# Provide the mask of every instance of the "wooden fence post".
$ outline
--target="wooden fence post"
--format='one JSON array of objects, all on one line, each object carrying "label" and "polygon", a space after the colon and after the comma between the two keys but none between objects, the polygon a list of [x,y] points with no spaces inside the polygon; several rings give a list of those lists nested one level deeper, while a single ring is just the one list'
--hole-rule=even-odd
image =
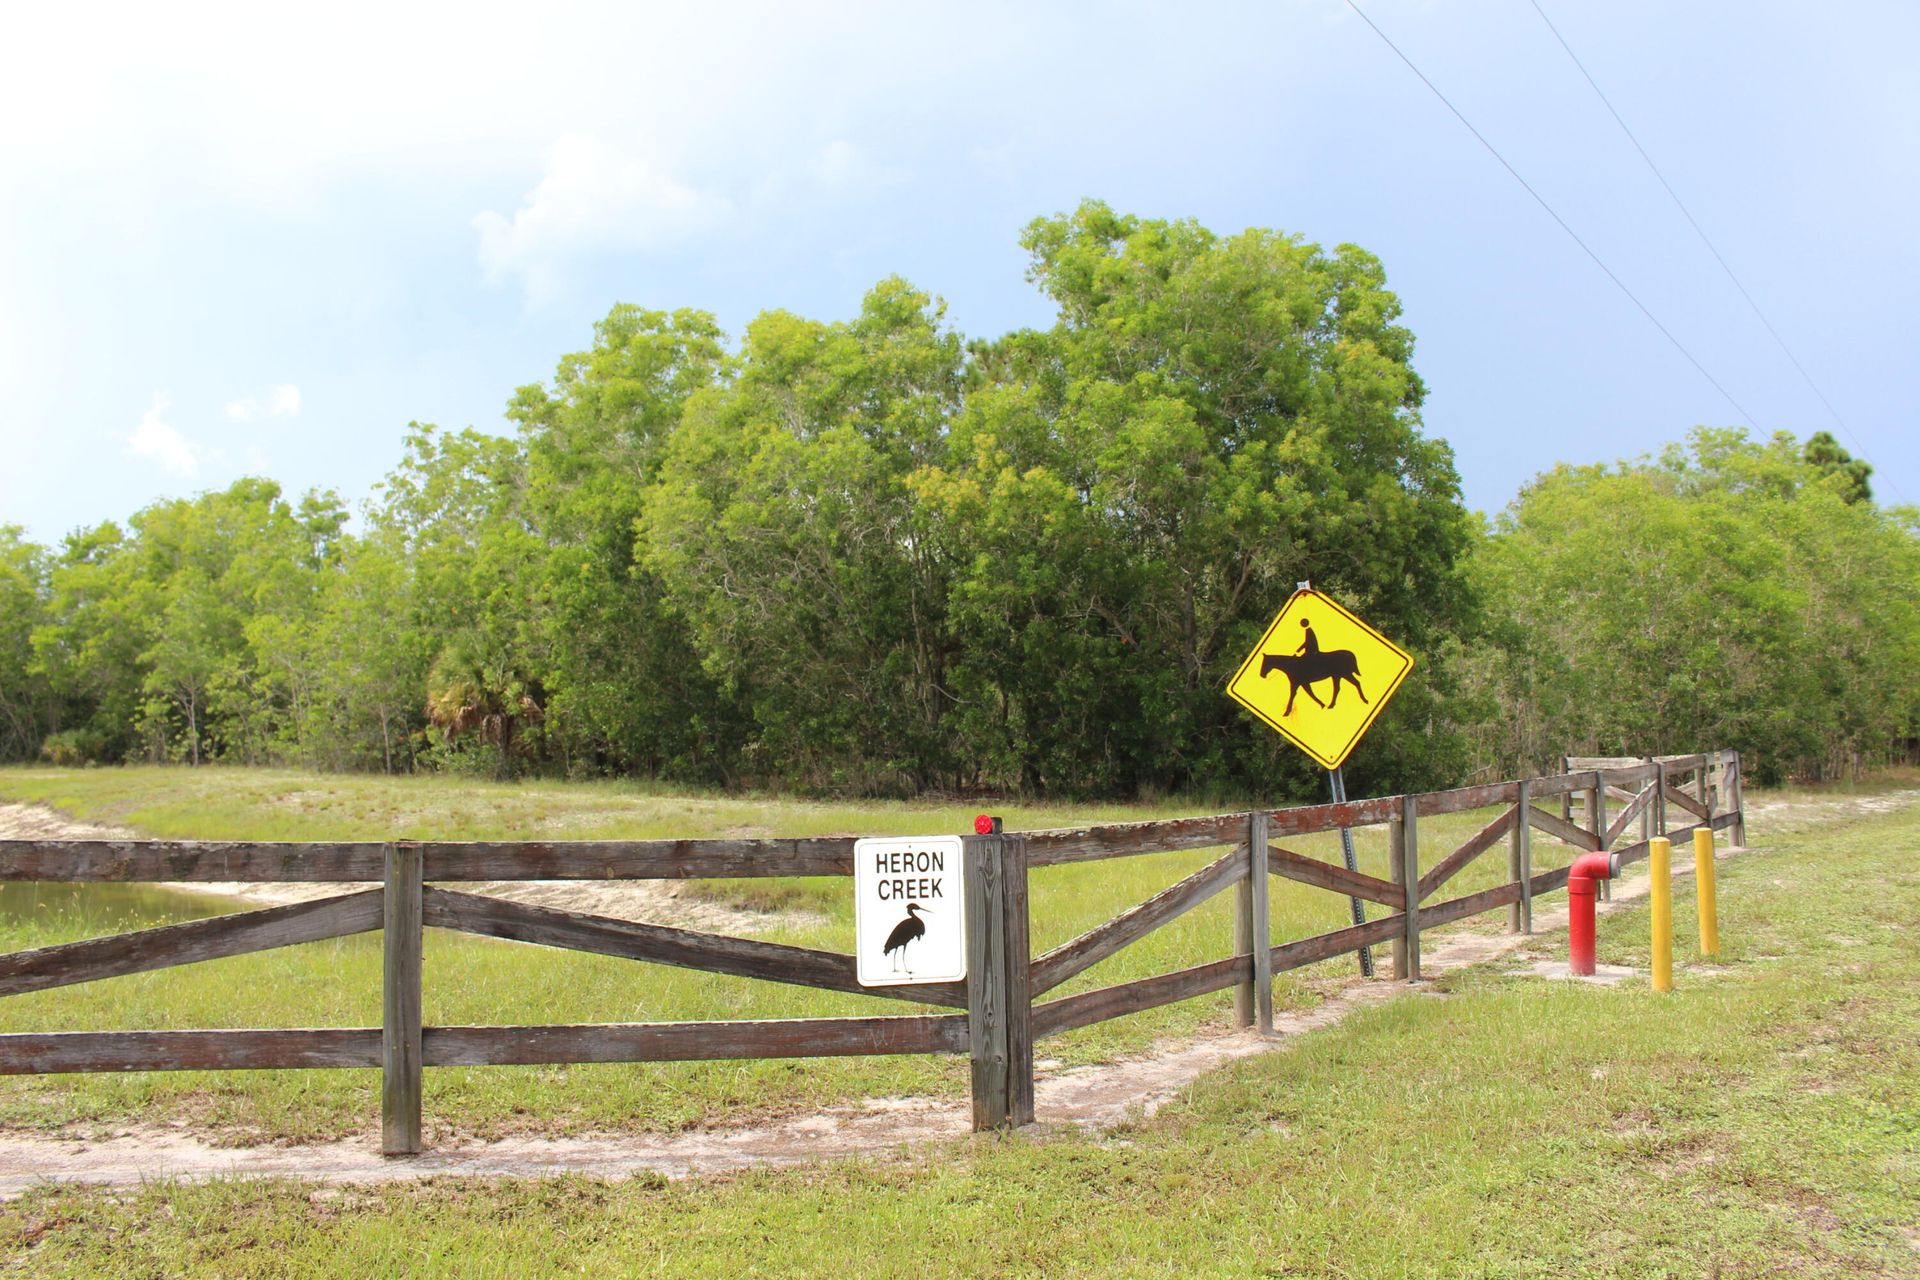
[{"label": "wooden fence post", "polygon": [[1665,836],[1668,828],[1666,803],[1667,777],[1667,767],[1664,761],[1655,760],[1654,832],[1655,836]]},{"label": "wooden fence post", "polygon": [[1729,750],[1727,776],[1729,791],[1728,797],[1735,819],[1730,829],[1733,844],[1742,847],[1746,845],[1744,798],[1744,779],[1740,753],[1736,750]]},{"label": "wooden fence post", "polygon": [[969,1037],[974,1130],[979,1131],[1032,1123],[1034,1116],[1033,1054],[1027,885],[1027,852],[1024,838],[997,833],[966,838],[966,861]]},{"label": "wooden fence post", "polygon": [[1412,794],[1400,797],[1399,810],[1389,820],[1391,871],[1394,883],[1402,888],[1405,918],[1403,934],[1393,942],[1394,977],[1411,982],[1420,980],[1419,872],[1416,799]]},{"label": "wooden fence post", "polygon": [[1235,1007],[1238,1026],[1254,1025],[1263,1034],[1270,1034],[1273,1029],[1269,885],[1268,815],[1264,810],[1250,814],[1248,828],[1248,872],[1237,905],[1234,954],[1251,954],[1251,983],[1237,989]]},{"label": "wooden fence post", "polygon": [[[1640,838],[1643,843],[1649,841],[1655,833],[1653,826],[1654,805],[1657,798],[1658,777],[1656,771],[1656,776],[1647,782],[1647,787],[1656,789],[1653,794],[1648,796],[1640,816]],[[1645,760],[1648,765],[1655,765],[1654,757],[1648,755]]]},{"label": "wooden fence post", "polygon": [[385,885],[383,909],[382,1152],[387,1156],[418,1155],[422,1145],[422,1077],[423,859],[418,845],[408,842],[385,846]]},{"label": "wooden fence post", "polygon": [[[1593,784],[1589,812],[1597,850],[1605,851],[1608,845],[1607,834],[1608,827],[1605,778],[1601,771],[1595,770]],[[1598,887],[1600,900],[1610,900],[1610,880],[1600,880]]]},{"label": "wooden fence post", "polygon": [[1510,878],[1519,884],[1519,899],[1510,909],[1510,932],[1532,934],[1530,823],[1528,819],[1530,807],[1530,780],[1520,780],[1518,786],[1516,821],[1510,835],[1509,864]]}]

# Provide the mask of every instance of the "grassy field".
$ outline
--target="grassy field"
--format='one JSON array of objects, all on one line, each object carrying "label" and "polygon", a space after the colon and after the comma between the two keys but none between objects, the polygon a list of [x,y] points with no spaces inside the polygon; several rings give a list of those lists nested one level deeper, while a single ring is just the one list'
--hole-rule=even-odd
[{"label": "grassy field", "polygon": [[[1754,833],[1757,849],[1722,866],[1723,959],[1710,969],[1693,962],[1683,927],[1678,991],[1656,996],[1640,981],[1609,989],[1543,983],[1508,970],[1456,974],[1431,993],[1368,1008],[1277,1053],[1204,1078],[1176,1105],[1120,1132],[973,1139],[871,1161],[682,1182],[558,1180],[330,1190],[282,1184],[147,1187],[135,1194],[42,1191],[0,1212],[0,1248],[14,1272],[39,1276],[596,1275],[1607,1277],[1920,1276],[1920,807],[1870,814],[1788,809]],[[1609,916],[1600,930],[1603,962],[1645,962],[1645,906]],[[1690,920],[1691,885],[1681,881],[1674,918]]]},{"label": "grassy field", "polygon": [[[483,783],[220,769],[0,770],[0,798],[46,802],[87,821],[132,825],[147,835],[210,838],[566,838],[967,831],[975,808],[949,804],[825,804],[769,799],[734,800],[635,786]],[[553,1133],[671,1129],[799,1110],[860,1096],[965,1092],[963,1059],[921,1057],[429,1070],[424,1101],[431,1140],[534,1130]],[[425,1016],[429,1024],[530,1023],[806,1016],[904,1012],[915,1006],[428,931]],[[379,935],[364,935],[16,997],[0,1002],[0,1031],[379,1024]],[[0,1078],[0,1126],[47,1129],[137,1121],[184,1121],[236,1143],[363,1134],[377,1121],[377,1072],[354,1070]],[[1032,914],[1036,950],[1066,941],[1219,855],[1215,849],[1036,870]],[[845,952],[853,942],[847,881],[711,881],[701,888],[737,905],[806,907],[805,917],[770,913],[758,936]],[[1228,955],[1233,895],[1228,892],[1072,981],[1061,995]],[[1099,1061],[1229,1022],[1231,995],[1226,992],[1050,1039],[1042,1051],[1067,1063]],[[97,890],[83,895],[43,891],[36,910],[0,925],[0,950],[36,946],[112,931]],[[1311,935],[1348,923],[1344,899],[1278,879],[1271,885],[1275,941]],[[1177,807],[999,808],[1013,830],[1172,815]],[[1281,977],[1275,999],[1282,1008],[1313,1005],[1330,979],[1353,972],[1351,957]],[[1430,864],[1487,819],[1480,813],[1422,823],[1423,853]],[[1464,893],[1505,876],[1505,854],[1495,850],[1454,881]],[[1384,877],[1386,845],[1384,827],[1358,833],[1361,866]],[[174,902],[181,917],[205,914],[206,900],[136,888],[148,920],[155,902]],[[1333,836],[1293,842],[1302,852],[1338,859]],[[1566,851],[1546,840],[1536,842],[1538,867],[1554,866]]]}]

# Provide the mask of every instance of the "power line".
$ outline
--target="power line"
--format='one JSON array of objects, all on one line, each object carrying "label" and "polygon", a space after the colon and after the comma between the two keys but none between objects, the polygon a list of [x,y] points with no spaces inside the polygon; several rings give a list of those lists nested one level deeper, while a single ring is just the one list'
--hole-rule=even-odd
[{"label": "power line", "polygon": [[1642,159],[1756,316],[1833,419],[1858,449],[1865,451],[1865,447],[1778,331],[1607,96],[1537,0],[1529,0],[1535,10],[1640,155]]},{"label": "power line", "polygon": [[1560,227],[1691,365],[1717,390],[1748,424],[1757,425],[1756,420],[1726,388],[1658,318],[1540,194],[1411,60],[1365,13],[1354,0],[1344,1],[1409,68]]}]

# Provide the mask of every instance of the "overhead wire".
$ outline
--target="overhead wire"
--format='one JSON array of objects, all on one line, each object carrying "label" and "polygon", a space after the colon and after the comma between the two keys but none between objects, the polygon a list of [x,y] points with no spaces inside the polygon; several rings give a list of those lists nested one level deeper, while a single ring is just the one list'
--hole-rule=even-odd
[{"label": "overhead wire", "polygon": [[1528,0],[1531,5],[1633,146],[1649,169],[1747,304],[1831,417],[1858,450],[1866,448],[1777,329],[1632,130],[1567,40],[1537,0]]},{"label": "overhead wire", "polygon": [[1354,0],[1344,1],[1429,89],[1512,177],[1694,368],[1740,415],[1748,425],[1757,425],[1757,420],[1626,284],[1623,280],[1493,145],[1414,62],[1373,22]]}]

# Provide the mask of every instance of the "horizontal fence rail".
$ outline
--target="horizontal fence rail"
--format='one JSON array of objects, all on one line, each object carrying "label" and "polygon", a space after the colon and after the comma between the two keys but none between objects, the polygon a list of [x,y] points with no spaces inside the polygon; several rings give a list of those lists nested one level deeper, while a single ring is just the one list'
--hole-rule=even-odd
[{"label": "horizontal fence rail", "polygon": [[[970,973],[966,982],[862,988],[853,955],[538,906],[445,886],[466,882],[852,876],[854,838],[455,843],[426,841],[336,843],[0,840],[0,881],[334,883],[338,896],[0,955],[0,997],[380,930],[385,954],[381,1027],[0,1033],[0,1074],[119,1071],[381,1068],[384,1149],[394,1155],[419,1151],[424,1067],[675,1061],[939,1053],[971,1057],[975,1124],[982,1129],[1032,1120],[1034,1040],[1233,987],[1237,1021],[1272,1030],[1272,975],[1392,943],[1395,978],[1419,978],[1421,932],[1504,908],[1511,931],[1531,932],[1533,900],[1566,887],[1568,868],[1533,871],[1532,842],[1536,832],[1577,850],[1609,850],[1620,865],[1647,857],[1650,838],[1709,829],[1744,843],[1744,804],[1737,751],[1666,757],[1564,758],[1556,775],[1420,794],[1273,810],[966,837]],[[422,1026],[422,931],[427,928],[955,1010],[885,1016],[531,1026]],[[1208,848],[1224,851],[1193,873],[1036,958],[1028,941],[1032,869]],[[1175,971],[1040,999],[1230,889],[1236,890],[1231,954]],[[1274,943],[1267,902],[1270,876],[1385,909],[1386,915],[1308,937]],[[1388,879],[1289,849],[1290,839],[1363,827],[1388,829]],[[1421,819],[1496,809],[1455,848],[1423,851]],[[1505,845],[1508,868],[1498,885],[1432,902],[1467,866]]]}]

